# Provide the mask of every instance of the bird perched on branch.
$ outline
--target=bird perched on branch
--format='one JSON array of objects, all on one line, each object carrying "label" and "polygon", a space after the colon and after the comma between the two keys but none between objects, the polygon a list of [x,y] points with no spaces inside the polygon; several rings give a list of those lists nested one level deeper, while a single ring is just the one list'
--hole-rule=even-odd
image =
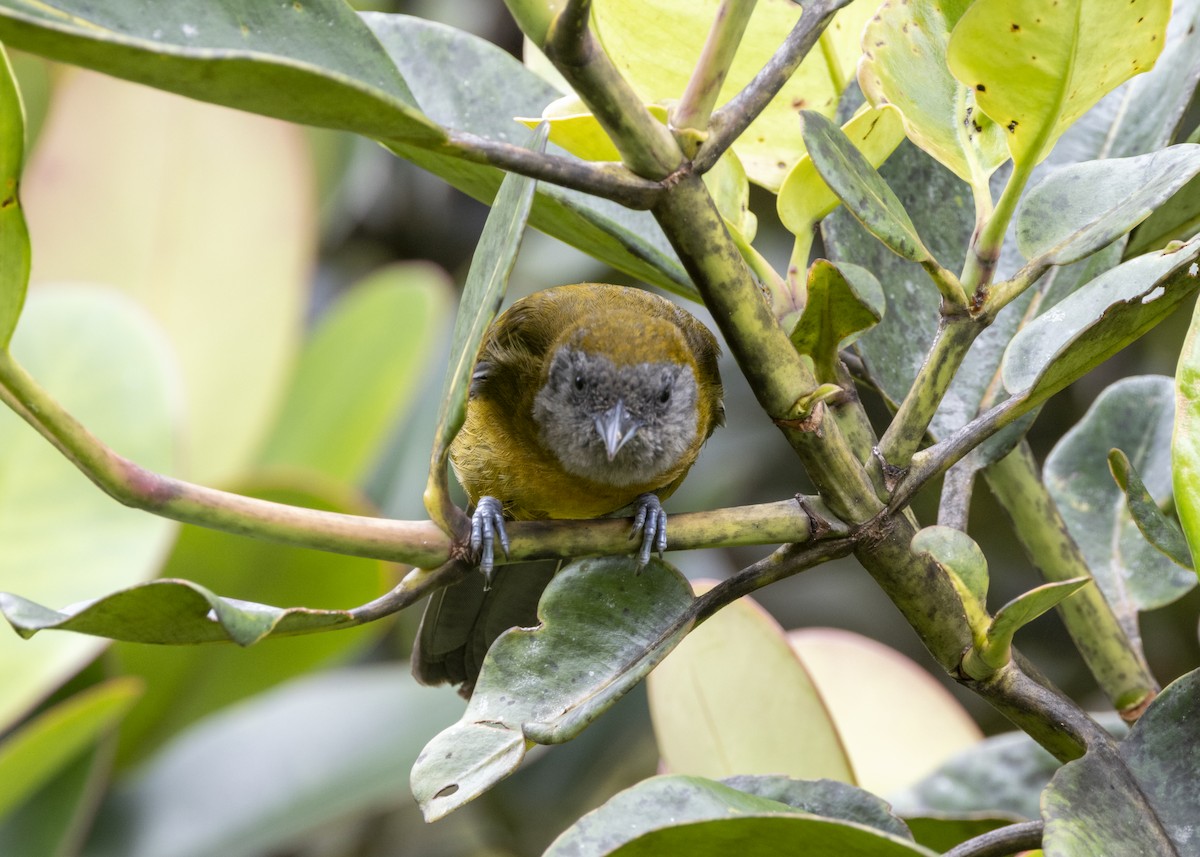
[{"label": "bird perched on branch", "polygon": [[652,552],[666,547],[666,517],[660,503],[679,486],[707,439],[724,418],[717,343],[712,333],[690,314],[661,297],[634,288],[592,283],[556,287],[523,298],[497,319],[484,338],[472,380],[465,423],[451,447],[451,464],[472,505],[472,547],[479,552],[481,572],[435,593],[426,608],[413,656],[414,675],[425,684],[454,683],[469,696],[488,646],[508,627],[535,625],[538,599],[559,565],[557,561],[521,563],[501,568],[492,579],[496,542],[507,551],[504,519],[592,519],[629,511],[634,517],[634,535],[640,534],[639,564],[648,564]]}]

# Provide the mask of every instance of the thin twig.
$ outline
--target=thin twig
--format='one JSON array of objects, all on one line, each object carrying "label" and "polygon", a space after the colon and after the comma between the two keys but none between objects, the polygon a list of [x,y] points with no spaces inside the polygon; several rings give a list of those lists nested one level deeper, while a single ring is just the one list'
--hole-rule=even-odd
[{"label": "thin twig", "polygon": [[837,10],[846,5],[851,0],[825,0],[805,6],[803,14],[783,44],[749,84],[731,100],[713,114],[709,126],[709,135],[694,159],[695,171],[702,173],[710,169],[731,145],[761,113],[790,78],[815,44]]},{"label": "thin twig", "polygon": [[503,142],[464,132],[450,131],[446,138],[428,146],[408,142],[391,144],[391,148],[401,155],[421,148],[476,163],[489,165],[570,189],[609,199],[631,209],[646,209],[652,206],[664,190],[659,183],[638,177],[621,164],[593,163],[574,158],[536,152],[525,147]]},{"label": "thin twig", "polygon": [[980,835],[958,845],[945,853],[943,857],[1004,857],[1023,851],[1038,849],[1042,844],[1044,825],[1042,821],[1031,821],[1006,826]]}]

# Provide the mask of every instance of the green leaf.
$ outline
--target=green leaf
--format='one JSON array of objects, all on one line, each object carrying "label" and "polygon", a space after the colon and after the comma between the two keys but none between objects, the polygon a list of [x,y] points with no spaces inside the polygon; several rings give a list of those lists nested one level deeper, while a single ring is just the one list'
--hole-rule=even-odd
[{"label": "green leaf", "polygon": [[28,232],[18,194],[24,159],[25,131],[24,110],[10,61],[4,49],[0,44],[0,349],[8,347],[24,304],[30,269],[30,252]]},{"label": "green leaf", "polygon": [[[522,144],[528,135],[514,117],[540,115],[544,107],[562,94],[499,47],[484,40],[443,25],[406,16],[364,13],[362,17],[405,77],[425,112],[445,127],[497,141]],[[648,212],[632,211],[612,202],[547,184],[540,185],[530,220],[533,226],[633,276],[695,300],[698,294],[662,231]],[[503,177],[502,171],[413,145],[388,143],[392,151],[426,169],[475,198],[490,204]],[[444,74],[449,66],[464,73]]]},{"label": "green leaf", "polygon": [[405,663],[360,667],[310,676],[267,692],[203,720],[180,735],[115,787],[103,806],[86,852],[90,857],[246,857],[292,850],[297,843],[338,821],[387,808],[399,809],[408,771],[423,741],[462,707],[454,695],[416,685]]},{"label": "green leaf", "polygon": [[919,263],[931,260],[932,256],[923,243],[902,203],[879,174],[839,128],[819,113],[806,110],[801,112],[804,138],[816,169],[828,186],[856,219],[888,248],[905,259]]},{"label": "green leaf", "polygon": [[1181,352],[1175,376],[1176,417],[1171,446],[1173,488],[1179,521],[1193,557],[1200,554],[1200,422],[1200,309],[1195,309],[1189,330]]},{"label": "green leaf", "polygon": [[1179,567],[1144,539],[1131,517],[1124,492],[1100,466],[1114,446],[1129,451],[1136,466],[1145,475],[1153,492],[1164,501],[1171,497],[1170,440],[1174,419],[1173,387],[1171,379],[1159,376],[1125,378],[1103,391],[1079,423],[1062,438],[1046,459],[1044,480],[1094,577],[1130,639],[1139,640],[1138,612],[1167,605],[1182,596],[1196,585],[1196,577],[1190,570]]},{"label": "green leaf", "polygon": [[210,642],[234,642],[242,646],[253,645],[268,636],[318,632],[352,626],[355,622],[347,611],[313,609],[301,607],[285,608],[221,597],[201,586],[185,580],[162,579],[132,586],[80,605],[54,610],[17,595],[0,592],[0,611],[18,633],[26,639],[43,630],[64,630],[122,641],[166,645],[180,645]]},{"label": "green leaf", "polygon": [[[535,180],[511,173],[505,179],[496,197],[473,256],[456,317],[438,421],[436,441],[431,454],[429,482],[426,491],[426,506],[431,516],[445,528],[450,525],[447,468],[450,445],[465,419],[471,377],[482,340],[503,299],[509,275],[515,262],[534,195]],[[549,128],[541,126],[531,136],[530,147],[536,151],[544,150]]]},{"label": "green leaf", "polygon": [[[796,236],[808,235],[817,223],[835,209],[840,203],[838,198],[821,177],[813,163],[811,155],[806,153],[787,174],[780,188],[777,201],[777,209],[781,223]],[[864,107],[842,126],[842,131],[872,166],[877,168],[884,163],[904,138],[904,129],[898,109],[888,105],[880,105],[873,108]]]},{"label": "green leaf", "polygon": [[1039,795],[1061,763],[1022,732],[1011,732],[990,737],[956,755],[937,770],[906,790],[888,795],[894,811],[902,817],[918,816],[959,817],[982,814],[1011,821],[1039,818]]},{"label": "green leaf", "polygon": [[14,0],[1,0],[0,5],[0,38],[10,46],[206,101],[296,122],[353,131],[379,139],[436,140],[443,132],[422,113],[400,74],[351,8],[338,0],[314,0],[271,4],[176,2],[155,8],[152,16],[135,4],[115,3],[95,4],[78,0],[66,0],[53,6]]},{"label": "green leaf", "polygon": [[650,710],[661,757],[670,772],[716,778],[742,774],[778,773],[799,779],[827,778],[849,783],[856,781],[849,759],[823,698],[777,622],[751,599],[742,599],[723,608],[694,631],[663,661],[648,680]]},{"label": "green leaf", "polygon": [[0,817],[4,816],[23,800],[46,783],[121,720],[143,691],[141,682],[132,678],[118,678],[86,690],[40,714],[7,737],[0,745]]},{"label": "green leaf", "polygon": [[935,2],[931,0],[915,0],[909,3],[885,3],[868,25],[862,37],[867,49],[858,70],[858,80],[866,97],[875,105],[891,104],[900,109],[907,137],[965,182],[986,191],[990,174],[1009,157],[1003,130],[975,106],[975,93],[950,75],[946,55],[950,32],[971,1]]},{"label": "green leaf", "polygon": [[537,611],[541,624],[536,628],[513,628],[501,635],[486,654],[474,693],[462,719],[428,743],[412,772],[412,789],[428,821],[441,818],[479,795],[517,768],[529,742],[557,743],[569,740],[645,676],[677,644],[690,626],[691,590],[679,572],[655,559],[639,574],[631,557],[608,557],[577,561],[558,572],[546,589]]},{"label": "green leaf", "polygon": [[1043,794],[1044,848],[1047,854],[1132,854],[1174,856],[1195,852],[1195,784],[1200,778],[1200,721],[1195,716],[1197,696],[1200,692],[1200,671],[1191,672],[1166,687],[1145,712],[1115,753],[1099,747],[1062,767]]},{"label": "green leaf", "polygon": [[1163,248],[1173,240],[1186,241],[1200,231],[1200,176],[1196,176],[1156,209],[1132,234],[1126,250],[1126,258]]},{"label": "green leaf", "polygon": [[1127,455],[1121,449],[1111,449],[1108,455],[1109,468],[1117,484],[1125,494],[1125,502],[1131,518],[1148,542],[1180,567],[1194,569],[1194,563],[1184,535],[1178,524],[1166,516],[1149,492],[1136,468]]},{"label": "green leaf", "polygon": [[46,783],[0,821],[0,853],[19,855],[71,855],[78,852],[79,843],[91,824],[102,793],[108,787],[107,778],[111,770],[112,747],[115,743],[115,736],[105,736],[62,768]]},{"label": "green leaf", "polygon": [[1023,200],[1016,224],[1018,246],[1026,258],[1045,264],[1058,265],[1076,261],[1107,245],[1147,218],[1155,209],[1200,172],[1200,145],[1182,144],[1140,156],[1083,162],[1059,170],[1033,188]]},{"label": "green leaf", "polygon": [[[281,641],[263,642],[248,649],[219,645],[174,647],[119,643],[112,652],[123,673],[143,677],[148,690],[122,726],[119,765],[145,757],[183,727],[220,708],[304,673],[359,653],[389,628],[389,622],[375,622],[333,634],[316,633]],[[363,604],[390,588],[393,576],[384,562],[281,545],[204,528],[184,526],[162,571],[165,578],[185,579],[210,591],[254,602],[303,604],[315,608],[341,609]],[[257,474],[232,486],[240,494],[291,505],[347,514],[371,515],[373,510],[342,486],[295,469]]]},{"label": "green leaf", "polygon": [[869,792],[852,785],[831,780],[799,780],[780,775],[741,775],[721,779],[721,784],[745,793],[777,802],[801,811],[823,817],[855,822],[904,839],[912,839],[904,822],[892,814],[886,801]]},{"label": "green leaf", "polygon": [[[71,462],[6,408],[0,411],[0,553],[0,590],[20,590],[30,597],[57,603],[71,603],[147,578],[157,570],[176,526],[164,519],[122,507],[93,486]],[[43,289],[31,296],[13,343],[13,353],[42,386],[116,451],[155,471],[171,471],[179,381],[159,333],[127,298],[97,288]],[[4,693],[0,695],[0,723],[8,725],[100,652],[102,642],[69,635],[27,643],[7,632],[0,637],[0,674],[4,674]]]},{"label": "green leaf", "polygon": [[447,326],[451,293],[445,274],[425,264],[399,264],[382,268],[351,288],[322,318],[300,354],[272,432],[258,458],[263,465],[311,469],[347,483],[362,482],[380,454],[382,444],[400,414],[412,403],[422,380],[432,369],[431,362]]},{"label": "green leaf", "polygon": [[[761,854],[780,852],[760,849],[777,847],[777,837],[781,832],[768,822],[771,817],[820,820],[823,826],[786,828],[803,844],[806,854],[831,854],[830,841],[854,842],[868,850],[840,853],[885,854],[925,853],[903,850],[903,844],[912,842],[902,822],[889,814],[883,801],[855,788],[835,782],[801,782],[781,777],[740,777],[721,783],[696,777],[674,775],[651,778],[621,792],[569,828],[553,842],[543,857],[577,857],[613,854],[728,854],[729,836],[716,825],[702,824],[750,816],[753,823],[739,830],[736,853]],[[696,836],[696,824],[713,833],[714,840],[695,849],[682,847]],[[836,821],[850,821],[846,831],[826,831],[824,826]],[[652,837],[662,850],[648,850],[646,837]],[[666,836],[654,838],[655,832]]]},{"label": "green leaf", "polygon": [[[1105,0],[1063,0],[1048,6],[1041,0],[978,0],[965,11],[951,34],[946,56],[954,76],[974,92],[977,106],[1006,132],[1008,147],[1015,162],[1035,164],[1043,160],[1063,132],[1100,99],[1130,77],[1151,68],[1164,46],[1166,25],[1171,13],[1171,0],[1142,0],[1114,5]],[[1091,23],[1102,20],[1103,27]]]},{"label": "green leaf", "polygon": [[1200,256],[1200,237],[1182,246],[1136,258],[1102,274],[1021,329],[1006,348],[1002,369],[1005,388],[1034,404],[1044,400],[1146,333],[1200,287],[1200,276],[1196,276],[1196,261]]},{"label": "green leaf", "polygon": [[813,358],[819,381],[835,380],[839,349],[879,322],[883,315],[885,304],[881,285],[868,270],[852,265],[845,265],[843,270],[825,260],[817,260],[810,269],[807,286],[807,300],[800,318],[791,334],[791,339],[798,351]]},{"label": "green leaf", "polygon": [[987,560],[977,543],[965,533],[951,527],[937,525],[923,528],[912,538],[911,547],[914,552],[928,556],[946,572],[962,597],[968,620],[977,637],[983,633],[990,621],[986,609],[986,603],[989,581]]},{"label": "green leaf", "polygon": [[185,382],[187,428],[183,456],[189,479],[210,485],[234,478],[251,460],[268,427],[302,335],[309,277],[316,249],[311,163],[300,128],[206,105],[98,75],[70,70],[59,80],[51,113],[26,171],[23,203],[37,244],[32,282],[101,282],[120,289],[143,305],[162,327],[176,352]]},{"label": "green leaf", "polygon": [[[969,674],[982,679],[1000,669],[1012,660],[1012,641],[1016,631],[1052,608],[1090,582],[1091,577],[1081,577],[1068,580],[1048,583],[1023,593],[1000,608],[988,626],[984,644],[970,652],[964,662],[964,670]],[[976,656],[982,667],[977,677],[972,670]]]}]

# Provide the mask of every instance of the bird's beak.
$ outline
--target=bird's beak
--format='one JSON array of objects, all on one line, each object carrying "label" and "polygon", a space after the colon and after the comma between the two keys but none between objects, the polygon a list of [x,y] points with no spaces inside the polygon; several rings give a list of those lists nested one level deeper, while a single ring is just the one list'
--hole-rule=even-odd
[{"label": "bird's beak", "polygon": [[619,398],[615,405],[603,413],[595,417],[595,426],[605,444],[608,460],[612,461],[618,452],[635,434],[643,423],[634,420],[625,408],[623,401]]}]

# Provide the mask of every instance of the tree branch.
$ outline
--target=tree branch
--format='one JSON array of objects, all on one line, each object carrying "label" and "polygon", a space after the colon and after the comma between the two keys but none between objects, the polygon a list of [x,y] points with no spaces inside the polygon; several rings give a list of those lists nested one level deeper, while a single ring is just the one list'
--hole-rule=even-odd
[{"label": "tree branch", "polygon": [[649,112],[639,96],[622,76],[596,40],[589,26],[590,0],[566,0],[565,6],[550,26],[544,47],[546,55],[577,92],[615,144],[625,163],[635,174],[656,181],[666,178],[683,162],[682,152],[669,130]]},{"label": "tree branch", "polygon": [[981,835],[960,844],[945,853],[943,857],[1004,857],[1023,851],[1038,849],[1042,843],[1044,824],[1040,820],[1010,825]]},{"label": "tree branch", "polygon": [[487,165],[574,190],[609,199],[629,208],[642,210],[650,208],[664,190],[659,183],[638,177],[620,164],[595,163],[582,160],[537,152],[527,148],[460,131],[449,131],[445,139],[426,144],[390,142],[388,147],[403,158],[412,159],[407,153],[422,149],[475,163]]},{"label": "tree branch", "polygon": [[702,173],[710,169],[771,101],[789,79],[816,43],[838,9],[846,5],[851,0],[819,0],[805,6],[803,14],[783,44],[749,84],[731,100],[713,114],[708,127],[709,135],[693,160],[695,171]]}]

